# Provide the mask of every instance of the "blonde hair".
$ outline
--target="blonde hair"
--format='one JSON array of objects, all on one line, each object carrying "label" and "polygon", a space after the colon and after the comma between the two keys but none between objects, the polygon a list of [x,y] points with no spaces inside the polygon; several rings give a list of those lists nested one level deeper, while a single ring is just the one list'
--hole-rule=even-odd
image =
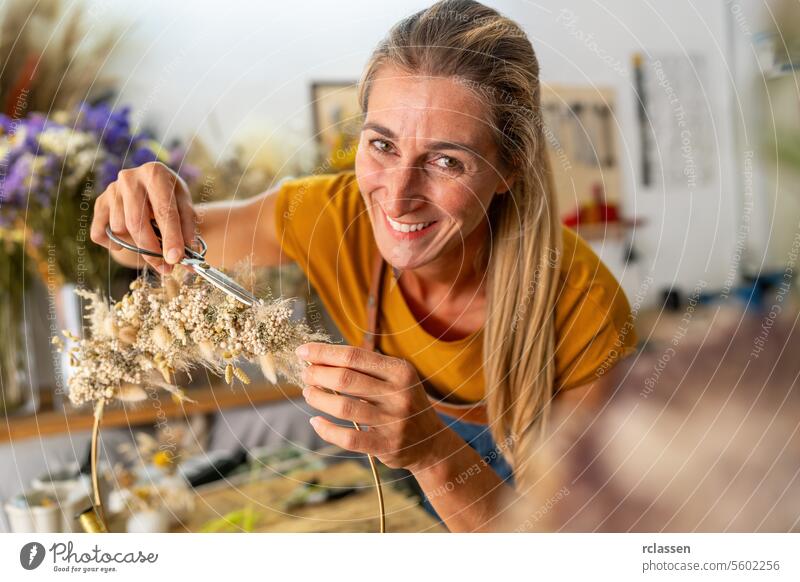
[{"label": "blonde hair", "polygon": [[454,78],[478,93],[490,108],[502,165],[514,174],[513,185],[509,192],[496,196],[490,206],[491,243],[488,253],[487,317],[485,325],[483,351],[487,409],[491,432],[501,453],[511,462],[518,480],[521,461],[531,458],[534,446],[544,431],[545,421],[554,392],[554,307],[556,298],[562,235],[542,123],[538,62],[530,41],[517,24],[494,10],[471,0],[444,0],[397,23],[378,46],[366,66],[359,86],[362,111],[367,112],[370,85],[379,68],[387,63],[414,74]]}]

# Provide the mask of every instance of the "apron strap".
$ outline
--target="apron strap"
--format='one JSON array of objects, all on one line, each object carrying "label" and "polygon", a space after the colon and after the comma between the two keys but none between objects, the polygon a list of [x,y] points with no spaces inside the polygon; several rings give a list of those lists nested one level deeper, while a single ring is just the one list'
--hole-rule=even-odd
[{"label": "apron strap", "polygon": [[362,343],[362,348],[372,351],[379,351],[377,345],[377,338],[379,322],[380,308],[380,304],[382,296],[385,262],[377,248],[373,263],[369,294],[367,301],[367,329],[364,335]]},{"label": "apron strap", "polygon": [[[380,251],[376,248],[373,262],[369,293],[367,301],[367,329],[364,334],[361,347],[367,350],[381,352],[378,346],[379,330],[379,321],[383,291],[385,264]],[[484,402],[465,404],[453,404],[432,396],[430,390],[426,388],[426,392],[429,400],[436,411],[465,422],[488,425],[488,417],[486,407]],[[426,383],[423,378],[423,387]]]}]

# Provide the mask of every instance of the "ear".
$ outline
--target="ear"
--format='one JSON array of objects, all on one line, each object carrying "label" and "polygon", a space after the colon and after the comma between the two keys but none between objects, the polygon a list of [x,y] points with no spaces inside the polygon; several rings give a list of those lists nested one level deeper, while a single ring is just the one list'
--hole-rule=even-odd
[{"label": "ear", "polygon": [[495,194],[501,195],[508,194],[513,187],[518,175],[516,171],[512,171],[502,178],[504,179],[499,180],[496,187]]}]

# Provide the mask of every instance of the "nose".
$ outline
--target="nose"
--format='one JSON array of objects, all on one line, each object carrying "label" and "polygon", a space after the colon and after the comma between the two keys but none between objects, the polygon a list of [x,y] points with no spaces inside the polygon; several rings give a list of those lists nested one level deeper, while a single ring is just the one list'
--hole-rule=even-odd
[{"label": "nose", "polygon": [[389,171],[386,186],[386,194],[382,204],[385,211],[391,218],[399,218],[413,211],[421,205],[422,197],[423,169],[412,165],[399,165]]}]

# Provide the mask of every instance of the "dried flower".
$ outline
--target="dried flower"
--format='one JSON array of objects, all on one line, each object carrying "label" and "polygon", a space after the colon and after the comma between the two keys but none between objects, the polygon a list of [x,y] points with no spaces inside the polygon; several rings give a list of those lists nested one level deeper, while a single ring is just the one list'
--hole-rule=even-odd
[{"label": "dried flower", "polygon": [[312,332],[304,323],[292,321],[290,300],[262,302],[252,307],[245,306],[181,267],[176,267],[171,275],[164,277],[161,286],[155,285],[145,275],[133,282],[129,293],[112,306],[97,293],[79,290],[78,294],[89,300],[86,318],[90,323],[90,337],[79,339],[66,330],[64,336],[78,342],[70,355],[76,368],[68,383],[70,399],[76,405],[103,399],[107,402],[115,399],[140,400],[147,396],[137,387],[166,389],[179,399],[185,399],[183,392],[174,384],[173,375],[203,365],[218,374],[223,374],[230,385],[235,377],[247,385],[251,379],[236,364],[237,360],[258,360],[268,379],[275,382],[278,371],[292,381],[298,381],[301,366],[294,354],[295,348],[303,343],[326,340],[324,335]]},{"label": "dried flower", "polygon": [[246,385],[250,384],[250,379],[244,371],[240,368],[234,366],[233,372],[234,376],[242,382],[242,383]]}]

